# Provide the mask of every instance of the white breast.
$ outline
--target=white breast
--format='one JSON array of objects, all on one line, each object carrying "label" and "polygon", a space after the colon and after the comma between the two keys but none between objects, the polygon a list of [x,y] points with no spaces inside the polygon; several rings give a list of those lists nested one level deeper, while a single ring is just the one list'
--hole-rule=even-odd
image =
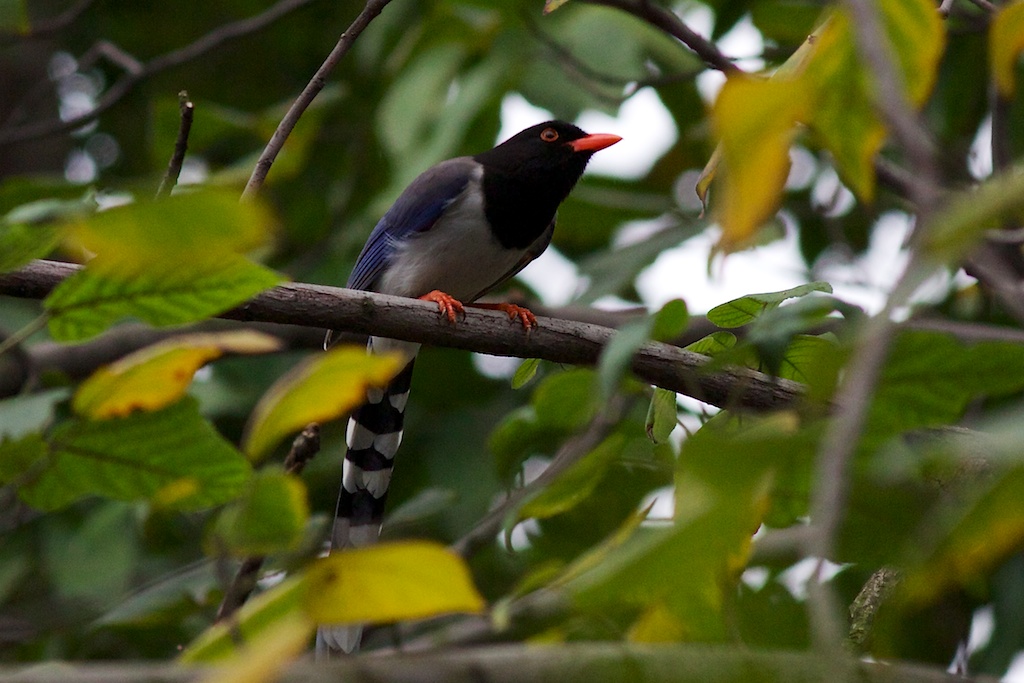
[{"label": "white breast", "polygon": [[501,279],[518,263],[524,252],[517,249],[506,249],[497,240],[489,229],[484,213],[484,205],[478,175],[465,191],[446,211],[444,215],[430,230],[413,236],[396,245],[396,249],[390,265],[382,277],[378,289],[382,293],[413,297],[419,297],[433,290],[440,290],[462,301],[467,301],[484,291]]}]

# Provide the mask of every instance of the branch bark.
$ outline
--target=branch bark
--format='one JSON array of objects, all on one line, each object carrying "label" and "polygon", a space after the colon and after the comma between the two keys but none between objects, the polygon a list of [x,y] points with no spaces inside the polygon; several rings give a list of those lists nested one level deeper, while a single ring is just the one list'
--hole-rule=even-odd
[{"label": "branch bark", "polygon": [[[533,358],[575,365],[594,365],[616,330],[586,323],[540,317],[538,328],[527,334],[500,312],[468,308],[464,319],[454,326],[439,318],[433,303],[360,291],[293,282],[267,290],[236,309],[220,314],[221,318],[246,321],[279,323],[376,335],[438,346],[444,346],[494,355]],[[632,362],[632,371],[644,381],[723,408],[762,410],[779,409],[794,405],[803,395],[803,385],[744,368],[730,367],[707,372],[707,358],[664,343],[649,342],[640,347]],[[0,294],[24,298],[43,299],[56,285],[81,267],[77,265],[50,261],[36,261],[20,270],[0,275]]]},{"label": "branch bark", "polygon": [[701,36],[690,28],[674,12],[644,0],[584,0],[591,4],[613,7],[637,17],[674,37],[695,53],[709,66],[726,74],[732,74],[740,71],[731,60],[720,51],[714,43]]},{"label": "branch bark", "polygon": [[[719,683],[749,679],[798,681],[833,680],[837,666],[847,664],[856,680],[868,683],[995,683],[995,678],[952,675],[937,668],[901,663],[870,663],[847,657],[833,658],[798,652],[765,652],[735,646],[623,644],[619,643],[565,643],[554,646],[497,645],[419,654],[395,654],[387,657],[353,656],[325,663],[297,662],[286,668],[278,680],[284,683],[310,683],[328,681],[418,682],[428,680],[460,682],[521,683],[525,681],[555,680],[568,682],[609,683],[629,680]],[[77,665],[69,663],[61,666],[0,667],[0,678],[11,683],[182,683],[201,680],[214,673],[212,669],[164,664],[101,664]]]}]

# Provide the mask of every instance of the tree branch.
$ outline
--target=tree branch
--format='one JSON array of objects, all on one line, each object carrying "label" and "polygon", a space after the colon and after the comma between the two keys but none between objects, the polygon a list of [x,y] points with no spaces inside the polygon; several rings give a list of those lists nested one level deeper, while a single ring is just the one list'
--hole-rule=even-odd
[{"label": "tree branch", "polygon": [[242,194],[243,199],[251,198],[258,193],[275,159],[301,116],[316,96],[325,86],[328,74],[345,55],[362,32],[391,0],[368,0],[362,11],[342,35],[334,48],[292,105],[281,121],[259,158]]},{"label": "tree branch", "polygon": [[[512,683],[546,680],[616,683],[628,680],[716,683],[754,679],[796,681],[834,680],[837,666],[848,665],[856,680],[868,683],[965,683],[997,680],[990,677],[967,677],[950,674],[938,668],[897,662],[873,663],[846,657],[840,659],[801,652],[766,651],[734,646],[694,644],[638,644],[580,642],[555,645],[498,645],[413,654],[398,653],[385,657],[355,656],[317,663],[302,661],[287,666],[277,680],[283,683],[316,683],[331,681],[417,682],[427,680],[443,680],[452,683]],[[156,683],[183,683],[202,680],[214,673],[212,669],[164,663],[125,663],[81,664],[67,663],[60,666],[5,666],[0,669],[2,679],[20,683],[127,683],[145,681]]]},{"label": "tree branch", "polygon": [[716,45],[691,29],[671,11],[644,0],[583,0],[590,4],[601,5],[615,8],[632,15],[670,34],[699,56],[707,65],[726,74],[736,73],[740,71],[732,61],[719,50]]},{"label": "tree branch", "polygon": [[189,136],[194,115],[194,105],[190,100],[186,91],[180,91],[179,96],[180,124],[178,133],[173,152],[166,171],[155,194],[157,198],[169,195],[178,180],[187,150]]},{"label": "tree branch", "polygon": [[[436,306],[428,302],[366,292],[292,282],[266,291],[239,307],[218,316],[227,319],[280,323],[369,334],[496,355],[535,358],[575,365],[595,365],[605,344],[616,332],[612,329],[574,321],[540,318],[538,328],[526,334],[518,324],[511,324],[505,313],[469,308],[460,324],[452,326],[438,316]],[[794,405],[803,395],[802,385],[737,366],[709,372],[704,369],[708,358],[664,343],[648,342],[639,349],[632,362],[632,372],[648,383],[682,393],[720,407],[771,410]],[[36,261],[20,270],[0,275],[0,294],[25,298],[43,299],[58,283],[81,267],[52,261]]]}]

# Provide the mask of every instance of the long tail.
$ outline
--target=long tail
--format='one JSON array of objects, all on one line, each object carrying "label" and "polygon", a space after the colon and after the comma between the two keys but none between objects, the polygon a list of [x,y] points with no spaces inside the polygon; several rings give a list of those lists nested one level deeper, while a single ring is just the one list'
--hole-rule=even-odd
[{"label": "long tail", "polygon": [[[343,465],[343,475],[331,540],[331,551],[367,546],[376,542],[379,536],[396,453],[402,438],[405,408],[409,393],[415,358],[412,350],[408,364],[384,389],[374,388],[367,391],[367,402],[353,412],[349,420],[347,436],[347,450]],[[318,658],[327,658],[333,654],[354,652],[358,648],[362,633],[362,625],[323,626],[318,630],[316,652]],[[370,350],[384,345],[381,340],[371,339]]]}]

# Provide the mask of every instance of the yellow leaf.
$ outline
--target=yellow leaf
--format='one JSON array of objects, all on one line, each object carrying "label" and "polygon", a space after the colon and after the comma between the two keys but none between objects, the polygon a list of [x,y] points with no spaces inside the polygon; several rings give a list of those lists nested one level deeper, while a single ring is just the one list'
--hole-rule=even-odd
[{"label": "yellow leaf", "polygon": [[367,354],[363,347],[341,346],[313,357],[301,364],[279,380],[268,390],[254,410],[243,441],[243,451],[254,461],[267,453],[280,439],[312,422],[324,422],[342,416],[365,401],[367,387],[383,386],[401,370],[406,361],[400,354]]},{"label": "yellow leaf", "polygon": [[307,633],[311,633],[315,626],[303,609],[307,588],[306,577],[299,575],[290,577],[276,586],[257,595],[245,603],[231,619],[215,623],[189,644],[181,654],[179,660],[188,664],[230,662],[246,643],[263,642],[273,633],[279,624],[300,621],[306,623]]},{"label": "yellow leaf", "polygon": [[680,642],[686,640],[686,628],[662,602],[656,602],[648,607],[632,625],[627,634],[627,638],[630,642],[653,643]]},{"label": "yellow leaf", "polygon": [[990,65],[997,88],[1001,96],[1008,99],[1013,97],[1016,87],[1015,68],[1019,57],[1024,48],[1024,2],[1017,2],[1004,6],[995,16],[991,25],[988,44]]},{"label": "yellow leaf", "polygon": [[[774,73],[770,78],[776,80],[791,79],[798,75],[806,65],[814,51],[815,45],[821,32],[827,24],[826,22],[812,33],[801,45]],[[707,207],[707,195],[722,159],[722,145],[719,143],[699,176],[695,187],[695,191],[702,203],[702,216]]]},{"label": "yellow leaf", "polygon": [[732,77],[725,84],[714,106],[712,117],[716,133],[721,140],[724,173],[722,192],[718,206],[719,218],[723,232],[720,247],[733,249],[750,240],[757,228],[773,215],[779,204],[789,168],[788,152],[797,121],[801,119],[807,103],[807,97],[800,80],[757,80],[745,77]]},{"label": "yellow leaf", "polygon": [[[800,76],[812,105],[807,110],[809,117],[806,121],[821,142],[834,156],[836,165],[844,180],[858,197],[868,202],[873,199],[875,186],[874,159],[885,141],[886,129],[876,111],[872,84],[873,75],[860,58],[851,21],[846,14],[840,12],[831,16],[819,31],[812,54]],[[909,100],[920,107],[933,87],[944,45],[943,23],[930,0],[881,0],[878,4],[888,40],[893,49],[901,81]]]},{"label": "yellow leaf", "polygon": [[474,587],[469,571],[462,558],[437,543],[411,541],[341,551],[321,560],[308,569],[306,580],[308,584],[307,609],[315,621],[321,624],[378,623],[421,618],[454,612],[481,613],[485,608],[485,602]]},{"label": "yellow leaf", "polygon": [[239,203],[235,193],[224,190],[205,190],[200,192],[172,196],[158,201],[141,201],[96,213],[68,224],[65,233],[70,245],[103,258],[91,265],[107,272],[131,274],[155,264],[181,263],[185,268],[198,261],[215,261],[224,255],[247,253],[265,244],[272,234],[272,216],[259,202]]},{"label": "yellow leaf", "polygon": [[261,683],[278,679],[281,670],[299,655],[307,649],[314,626],[308,619],[299,615],[290,615],[276,623],[258,638],[239,650],[236,656],[228,663],[220,667],[201,679],[201,683]]},{"label": "yellow leaf", "polygon": [[280,348],[280,342],[274,338],[252,330],[220,333],[185,335],[146,347],[98,370],[84,382],[75,393],[72,403],[73,410],[80,415],[95,419],[105,419],[125,416],[136,410],[153,411],[174,403],[184,395],[196,371],[210,361],[226,353],[252,354],[272,352]]},{"label": "yellow leaf", "polygon": [[549,14],[568,2],[570,0],[545,0],[545,4],[543,10],[543,14]]}]

